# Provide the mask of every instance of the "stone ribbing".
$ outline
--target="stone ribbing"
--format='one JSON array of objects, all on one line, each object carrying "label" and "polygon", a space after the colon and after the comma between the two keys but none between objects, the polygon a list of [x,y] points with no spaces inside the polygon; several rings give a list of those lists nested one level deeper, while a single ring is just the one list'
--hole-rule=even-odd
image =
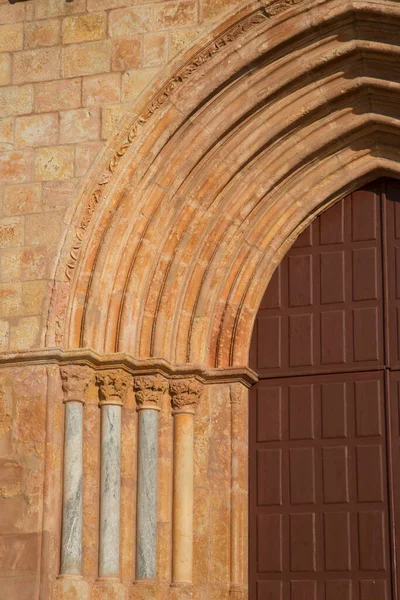
[{"label": "stone ribbing", "polygon": [[167,381],[161,376],[143,376],[135,378],[134,383],[136,395],[137,409],[139,413],[138,469],[137,512],[137,539],[136,562],[136,580],[149,579],[156,579],[157,533],[157,524],[158,438],[158,414],[163,393],[167,390]]},{"label": "stone ribbing", "polygon": [[194,485],[194,414],[204,386],[194,378],[189,378],[170,381],[170,390],[174,419],[174,456],[173,479],[173,514],[172,537],[172,584],[191,584],[193,568],[193,507]]},{"label": "stone ribbing", "polygon": [[99,388],[99,405],[101,409],[101,476],[100,499],[100,534],[99,557],[99,577],[104,578],[119,578],[120,546],[120,513],[121,425],[121,409],[127,390],[132,378],[129,374],[119,370],[112,370],[96,374],[96,382]]},{"label": "stone ribbing", "polygon": [[72,365],[60,369],[62,381],[62,388],[64,393],[65,413],[64,461],[63,482],[63,517],[61,555],[61,566],[60,571],[61,575],[70,575],[77,576],[81,575],[82,563],[82,510],[83,440],[83,416],[84,394],[91,378],[91,371],[86,367]]}]

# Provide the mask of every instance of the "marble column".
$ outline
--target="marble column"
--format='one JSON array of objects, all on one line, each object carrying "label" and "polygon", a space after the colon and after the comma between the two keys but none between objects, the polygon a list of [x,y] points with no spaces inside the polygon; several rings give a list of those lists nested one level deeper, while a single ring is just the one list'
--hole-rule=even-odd
[{"label": "marble column", "polygon": [[99,556],[99,578],[119,578],[120,546],[120,473],[121,451],[121,411],[128,387],[132,380],[131,375],[119,369],[114,369],[101,372],[96,374],[96,380],[99,390],[99,406],[101,410],[101,473],[100,496],[100,533]]},{"label": "marble column", "polygon": [[136,580],[156,580],[157,530],[158,445],[158,414],[163,395],[168,387],[166,380],[160,375],[136,377],[134,381],[138,414],[138,478],[137,501],[137,540],[136,563]]},{"label": "marble column", "polygon": [[204,386],[194,378],[172,380],[170,384],[170,390],[174,421],[174,461],[173,484],[172,565],[172,583],[176,585],[192,584],[193,542],[193,507],[194,485],[194,415]]},{"label": "marble column", "polygon": [[82,446],[83,438],[83,415],[84,395],[92,376],[92,372],[88,367],[76,365],[69,365],[60,368],[65,407],[64,467],[63,476],[63,514],[60,575],[65,576],[80,576],[82,565],[82,477],[83,473],[82,460],[83,450]]}]

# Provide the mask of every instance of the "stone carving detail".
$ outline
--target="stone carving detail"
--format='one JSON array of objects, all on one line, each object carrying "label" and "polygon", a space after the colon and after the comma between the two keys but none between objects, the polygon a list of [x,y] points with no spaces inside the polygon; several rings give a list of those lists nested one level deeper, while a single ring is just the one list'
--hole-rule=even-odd
[{"label": "stone carving detail", "polygon": [[99,405],[110,404],[115,404],[122,405],[124,401],[129,386],[132,382],[132,376],[128,373],[119,369],[114,369],[96,373],[96,383],[99,389]]},{"label": "stone carving detail", "polygon": [[84,403],[84,394],[92,378],[92,372],[89,367],[78,365],[69,365],[60,367],[60,372],[62,383],[62,387],[64,394],[64,402],[73,401],[78,401]]},{"label": "stone carving detail", "polygon": [[139,376],[134,378],[134,386],[137,405],[138,409],[147,408],[158,408],[161,402],[163,394],[168,389],[168,384],[165,378],[160,375],[153,376]]},{"label": "stone carving detail", "polygon": [[170,390],[172,407],[176,413],[180,411],[185,412],[189,411],[194,412],[200,400],[203,390],[204,385],[194,378],[188,378],[186,379],[182,379],[172,380],[170,383]]}]

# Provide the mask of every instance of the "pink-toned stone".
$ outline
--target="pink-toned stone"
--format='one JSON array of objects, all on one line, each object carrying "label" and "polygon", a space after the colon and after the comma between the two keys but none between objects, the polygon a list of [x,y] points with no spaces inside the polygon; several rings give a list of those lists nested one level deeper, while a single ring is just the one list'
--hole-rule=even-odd
[{"label": "pink-toned stone", "polygon": [[70,146],[52,146],[54,147],[40,148],[36,151],[35,158],[35,181],[44,181],[62,179],[72,177],[74,173],[74,149]]},{"label": "pink-toned stone", "polygon": [[0,86],[4,86],[9,84],[11,80],[11,55],[8,53],[0,54]]},{"label": "pink-toned stone", "polygon": [[153,67],[162,65],[166,62],[167,54],[167,35],[164,33],[154,33],[144,35],[143,63],[143,67]]},{"label": "pink-toned stone", "polygon": [[60,116],[60,143],[72,143],[95,140],[99,139],[100,135],[100,109],[97,107],[90,107],[62,112]]},{"label": "pink-toned stone", "polygon": [[100,75],[84,78],[83,81],[82,98],[83,106],[98,105],[117,103],[120,102],[121,90],[121,75],[118,73],[114,73],[110,74]]},{"label": "pink-toned stone", "polygon": [[35,85],[35,109],[38,113],[77,108],[81,106],[81,79],[73,79],[65,81],[58,81],[40,84]]},{"label": "pink-toned stone", "polygon": [[41,212],[41,185],[37,183],[29,183],[27,184],[20,184],[6,187],[4,191],[3,208],[4,214],[8,216]]},{"label": "pink-toned stone", "polygon": [[106,72],[110,72],[111,56],[111,40],[101,40],[103,41],[88,42],[80,44],[73,44],[63,48],[62,61],[62,70],[64,77],[73,77],[85,75],[89,75]]},{"label": "pink-toned stone", "polygon": [[58,142],[59,130],[59,125],[58,114],[49,114],[19,117],[16,119],[15,132],[15,143],[17,148],[45,146],[56,144]]},{"label": "pink-toned stone", "polygon": [[134,7],[111,10],[109,18],[109,29],[111,37],[120,37],[129,36],[151,30],[153,26],[153,6],[149,5],[144,5],[140,7]]},{"label": "pink-toned stone", "polygon": [[13,81],[18,84],[22,83],[43,81],[60,78],[60,48],[41,48],[43,49],[28,50],[14,54],[13,77]]},{"label": "pink-toned stone", "polygon": [[142,41],[142,36],[135,36],[133,37],[127,37],[114,39],[112,47],[112,70],[117,71],[125,71],[129,69],[137,68],[141,65]]},{"label": "pink-toned stone", "polygon": [[60,21],[57,19],[36,21],[25,24],[25,48],[30,49],[48,46],[54,46],[60,42]]},{"label": "pink-toned stone", "polygon": [[76,150],[75,163],[75,172],[77,177],[84,176],[89,169],[92,165],[96,157],[100,151],[103,147],[103,143],[99,142],[85,142],[77,145]]},{"label": "pink-toned stone", "polygon": [[14,119],[10,117],[8,118],[0,120],[0,152],[11,150],[14,144]]},{"label": "pink-toned stone", "polygon": [[33,155],[31,151],[12,151],[10,152],[6,152],[0,153],[0,180],[4,186],[4,184],[20,183],[31,179],[32,169]]}]

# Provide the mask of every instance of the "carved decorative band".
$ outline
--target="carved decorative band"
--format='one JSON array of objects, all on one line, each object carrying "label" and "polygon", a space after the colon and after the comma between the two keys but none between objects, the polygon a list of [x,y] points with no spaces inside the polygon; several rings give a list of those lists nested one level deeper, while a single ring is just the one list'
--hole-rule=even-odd
[{"label": "carved decorative band", "polygon": [[122,406],[124,402],[128,388],[132,383],[132,375],[122,370],[117,369],[113,370],[109,370],[96,373],[96,381],[99,391],[99,406],[110,405],[118,405]]},{"label": "carved decorative band", "polygon": [[[81,218],[74,235],[69,252],[69,257],[65,269],[65,285],[70,286],[88,227],[100,201],[122,158],[135,141],[140,131],[163,105],[190,76],[211,59],[221,50],[264,21],[281,13],[295,5],[304,1],[302,0],[275,0],[243,17],[204,47],[173,75],[147,105],[129,128],[124,139],[112,156],[106,169],[100,176],[91,195],[88,199]],[[61,307],[56,317],[56,343],[61,344],[63,340],[63,332],[65,317],[65,307]]]}]

